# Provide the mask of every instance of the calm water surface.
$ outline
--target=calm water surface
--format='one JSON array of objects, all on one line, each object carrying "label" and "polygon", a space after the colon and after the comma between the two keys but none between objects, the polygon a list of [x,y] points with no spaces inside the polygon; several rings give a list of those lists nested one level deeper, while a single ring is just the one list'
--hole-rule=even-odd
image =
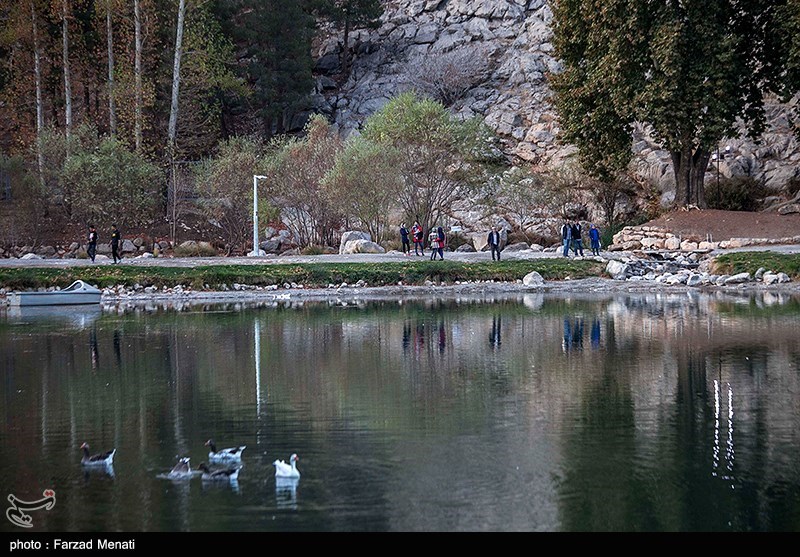
[{"label": "calm water surface", "polygon": [[[698,531],[800,530],[800,300],[773,295],[733,298],[694,294],[573,297],[527,294],[510,297],[351,303],[274,303],[257,306],[226,305],[0,312],[0,496],[34,501],[49,487],[57,493],[54,509],[31,511],[35,531]],[[247,445],[238,483],[162,479],[180,456],[190,456],[194,466],[207,459],[209,437],[222,446]],[[113,469],[83,472],[78,448],[85,440],[95,452],[117,448]],[[300,481],[276,484],[272,461],[299,454]],[[0,530],[21,532],[3,517]]]}]

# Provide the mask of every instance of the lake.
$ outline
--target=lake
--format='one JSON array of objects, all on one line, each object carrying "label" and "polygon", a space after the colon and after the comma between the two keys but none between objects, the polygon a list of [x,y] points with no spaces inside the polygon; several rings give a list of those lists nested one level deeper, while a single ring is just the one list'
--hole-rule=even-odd
[{"label": "lake", "polygon": [[[41,499],[46,488],[55,491],[55,506],[28,512],[35,531],[800,531],[800,298],[771,293],[735,296],[693,293],[585,295],[525,294],[440,299],[264,303],[14,310],[0,310],[0,492],[26,502]],[[208,458],[207,439],[222,447],[246,445],[238,481],[170,480],[163,477],[183,455],[196,467]],[[96,452],[118,449],[112,467],[85,471],[79,462],[84,441]],[[298,454],[299,481],[276,481],[272,461],[289,457]],[[25,532],[4,519],[0,531]]]}]

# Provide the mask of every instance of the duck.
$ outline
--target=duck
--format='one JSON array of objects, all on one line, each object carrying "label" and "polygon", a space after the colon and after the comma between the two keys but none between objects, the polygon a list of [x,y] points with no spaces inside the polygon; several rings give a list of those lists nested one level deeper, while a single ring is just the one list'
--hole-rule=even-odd
[{"label": "duck", "polygon": [[243,465],[241,465],[231,468],[216,470],[210,470],[205,462],[203,462],[198,467],[202,472],[202,480],[212,480],[217,481],[221,480],[228,481],[234,481],[238,480],[238,475]]},{"label": "duck", "polygon": [[171,477],[183,477],[188,475],[191,476],[192,472],[190,465],[190,457],[181,457],[178,462],[173,468],[168,475]]},{"label": "duck", "polygon": [[210,438],[205,444],[210,450],[208,457],[211,462],[230,461],[240,461],[241,459],[242,453],[246,446],[233,447],[217,450],[215,442]]},{"label": "duck", "polygon": [[296,467],[296,462],[300,459],[296,454],[292,454],[290,458],[290,464],[285,463],[283,460],[276,460],[272,463],[275,467],[275,478],[300,478],[300,473]]},{"label": "duck", "polygon": [[83,451],[83,456],[80,463],[85,466],[105,466],[113,464],[113,459],[117,449],[113,449],[104,453],[100,453],[90,456],[88,443],[84,442],[80,447]]}]

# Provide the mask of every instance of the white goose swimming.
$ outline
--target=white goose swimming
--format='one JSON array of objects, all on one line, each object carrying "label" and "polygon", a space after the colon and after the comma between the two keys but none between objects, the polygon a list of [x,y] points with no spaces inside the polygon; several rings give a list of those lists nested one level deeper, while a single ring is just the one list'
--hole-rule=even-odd
[{"label": "white goose swimming", "polygon": [[300,478],[300,473],[296,467],[296,462],[300,459],[296,454],[292,454],[290,458],[290,464],[285,463],[283,460],[276,460],[272,463],[275,467],[275,478]]},{"label": "white goose swimming", "polygon": [[215,442],[211,439],[210,439],[204,444],[210,448],[210,450],[208,457],[210,462],[240,461],[241,459],[242,453],[246,446],[233,447],[217,450]]},{"label": "white goose swimming", "polygon": [[180,458],[178,462],[169,473],[168,477],[173,479],[178,478],[178,479],[189,478],[193,475],[190,465],[190,457],[184,457]]}]

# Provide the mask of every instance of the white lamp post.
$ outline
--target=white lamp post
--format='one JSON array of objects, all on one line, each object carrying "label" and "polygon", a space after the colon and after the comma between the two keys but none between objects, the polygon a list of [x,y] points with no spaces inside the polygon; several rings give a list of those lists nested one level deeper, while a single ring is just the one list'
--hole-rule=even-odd
[{"label": "white lamp post", "polygon": [[260,249],[258,243],[258,218],[257,214],[258,208],[258,200],[257,187],[259,179],[266,179],[266,176],[258,175],[253,175],[253,198],[254,196],[253,205],[253,250],[247,255],[249,256],[256,257],[260,255]]}]

